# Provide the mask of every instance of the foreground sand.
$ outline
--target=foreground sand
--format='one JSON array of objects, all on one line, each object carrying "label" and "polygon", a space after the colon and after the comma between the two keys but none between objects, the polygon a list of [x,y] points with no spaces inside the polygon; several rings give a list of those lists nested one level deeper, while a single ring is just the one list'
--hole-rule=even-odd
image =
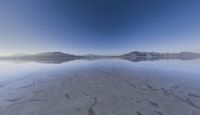
[{"label": "foreground sand", "polygon": [[192,80],[183,76],[188,76],[189,74],[166,72],[159,72],[152,70],[141,70],[141,68],[132,68],[119,64],[97,65],[93,64],[74,67],[69,70],[63,70],[46,73],[36,73],[23,78],[8,82],[0,85],[0,115],[200,115],[200,82],[197,80]]}]

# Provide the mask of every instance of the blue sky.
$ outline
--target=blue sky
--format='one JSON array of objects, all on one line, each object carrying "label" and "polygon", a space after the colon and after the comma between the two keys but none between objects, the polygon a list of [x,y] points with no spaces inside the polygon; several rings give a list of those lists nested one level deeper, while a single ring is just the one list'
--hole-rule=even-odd
[{"label": "blue sky", "polygon": [[200,1],[196,0],[0,0],[0,50],[1,54],[22,52],[27,53],[31,53],[49,51],[59,51],[77,54],[85,54],[89,53],[102,54],[118,54],[135,50],[144,51],[170,52],[189,51],[200,52],[200,7]]}]

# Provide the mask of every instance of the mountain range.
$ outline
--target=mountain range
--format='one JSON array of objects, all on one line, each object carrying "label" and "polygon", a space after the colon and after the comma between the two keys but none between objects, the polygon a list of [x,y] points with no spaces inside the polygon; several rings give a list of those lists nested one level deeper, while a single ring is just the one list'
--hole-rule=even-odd
[{"label": "mountain range", "polygon": [[52,62],[53,63],[59,63],[68,61],[76,59],[90,59],[109,58],[118,58],[125,59],[131,61],[137,62],[138,61],[154,60],[167,59],[175,59],[188,60],[200,58],[200,53],[189,52],[171,53],[166,53],[148,52],[144,52],[135,51],[124,54],[115,56],[109,55],[111,56],[101,55],[95,55],[91,54],[85,55],[75,55],[59,52],[46,52],[34,54],[16,54],[8,56],[2,56],[1,55],[0,60],[17,60],[30,61],[34,61],[46,63]]},{"label": "mountain range", "polygon": [[134,59],[141,58],[150,59],[148,60],[153,59],[183,59],[181,60],[193,59],[200,58],[200,53],[188,52],[172,53],[165,53],[149,52],[142,52],[135,51],[125,54],[119,56],[119,57],[127,59]]}]

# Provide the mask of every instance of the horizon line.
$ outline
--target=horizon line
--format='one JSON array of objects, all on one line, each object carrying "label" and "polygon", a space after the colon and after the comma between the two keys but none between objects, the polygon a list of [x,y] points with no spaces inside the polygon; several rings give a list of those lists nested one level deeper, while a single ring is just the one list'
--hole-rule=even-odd
[{"label": "horizon line", "polygon": [[91,53],[85,53],[81,54],[75,53],[70,53],[62,51],[45,51],[30,53],[32,52],[28,53],[30,52],[20,52],[6,53],[0,53],[0,56],[6,56],[19,55],[17,54],[22,55],[33,55],[43,53],[53,53],[57,52],[67,54],[73,55],[77,56],[75,55],[83,56],[88,55],[92,55],[107,56],[114,56],[126,54],[133,52],[149,53],[181,53],[185,52],[194,53],[200,53],[200,52],[194,51],[183,51],[169,52],[164,51],[166,52],[149,51],[145,51],[133,50],[131,51],[122,53],[114,54],[108,54],[110,55],[106,54]]}]

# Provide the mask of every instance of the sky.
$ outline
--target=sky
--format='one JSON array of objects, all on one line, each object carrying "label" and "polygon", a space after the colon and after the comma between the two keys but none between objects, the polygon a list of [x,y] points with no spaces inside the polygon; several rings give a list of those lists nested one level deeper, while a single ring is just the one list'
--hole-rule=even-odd
[{"label": "sky", "polygon": [[87,54],[91,53],[96,54],[119,54],[137,50],[142,51],[169,52],[191,51],[196,52],[200,52],[200,1],[198,0],[0,0],[0,54],[17,53],[30,53],[56,51],[60,51],[75,54]]}]

